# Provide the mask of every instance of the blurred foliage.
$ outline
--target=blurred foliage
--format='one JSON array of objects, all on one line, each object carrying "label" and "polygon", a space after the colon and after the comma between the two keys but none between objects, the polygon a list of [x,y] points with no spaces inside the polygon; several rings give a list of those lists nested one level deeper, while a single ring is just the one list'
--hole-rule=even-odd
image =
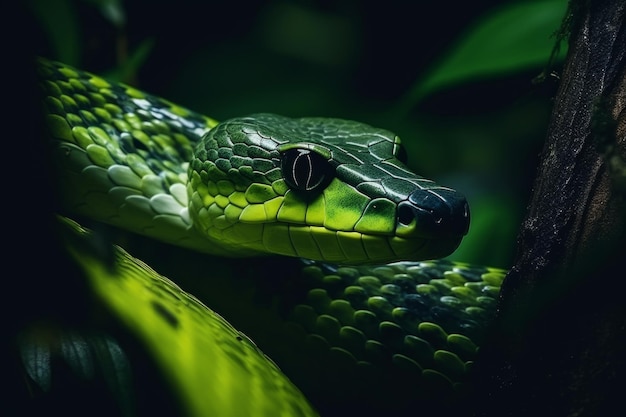
[{"label": "blurred foliage", "polygon": [[416,172],[466,193],[471,204],[473,221],[470,233],[452,259],[507,267],[512,260],[514,244],[546,130],[558,76],[546,76],[541,84],[532,83],[540,74],[557,73],[564,54],[562,49],[550,67],[549,60],[567,4],[566,0],[444,3],[418,5],[392,0],[386,2],[253,0],[242,4],[216,1],[29,0],[28,4],[40,30],[39,54],[127,82],[220,120],[237,115],[254,112],[274,112],[292,116],[315,115],[356,119],[394,131],[405,141],[410,165]]},{"label": "blurred foliage", "polygon": [[534,69],[546,66],[546,60],[556,46],[555,58],[562,59],[565,53],[558,46],[545,41],[551,36],[564,15],[564,2],[560,0],[537,2],[519,2],[506,5],[493,10],[482,16],[457,38],[453,45],[444,53],[440,62],[430,68],[428,74],[417,82],[408,93],[406,102],[409,106],[426,96],[441,88],[448,88],[457,84],[473,82],[480,78],[501,77],[517,73],[529,68]]}]

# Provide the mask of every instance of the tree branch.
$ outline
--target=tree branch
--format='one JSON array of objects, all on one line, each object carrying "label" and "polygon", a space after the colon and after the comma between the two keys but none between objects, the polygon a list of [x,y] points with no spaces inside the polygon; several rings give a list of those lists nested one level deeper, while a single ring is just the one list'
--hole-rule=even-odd
[{"label": "tree branch", "polygon": [[593,416],[626,413],[625,405],[617,388],[626,374],[623,353],[626,346],[626,308],[623,300],[625,273],[620,264],[626,255],[626,31],[624,23],[625,3],[621,0],[574,1],[570,4],[571,30],[568,55],[527,213],[518,238],[518,255],[503,287],[494,330],[482,353],[474,396],[481,398],[475,406],[477,415],[492,416],[540,415],[561,416]]}]

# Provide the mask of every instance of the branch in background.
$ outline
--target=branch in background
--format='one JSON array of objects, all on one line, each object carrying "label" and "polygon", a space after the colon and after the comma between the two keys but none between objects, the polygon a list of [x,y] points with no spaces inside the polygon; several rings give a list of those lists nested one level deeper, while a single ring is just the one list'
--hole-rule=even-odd
[{"label": "branch in background", "polygon": [[622,263],[626,256],[626,30],[624,22],[626,4],[621,0],[573,1],[570,6],[572,14],[569,54],[553,110],[552,118],[527,213],[519,235],[517,257],[504,285],[499,306],[497,322],[490,341],[485,344],[474,393],[476,414],[483,416],[522,416],[535,415],[570,416],[626,415],[626,406],[618,389],[626,373],[626,304],[623,300],[626,276]]}]

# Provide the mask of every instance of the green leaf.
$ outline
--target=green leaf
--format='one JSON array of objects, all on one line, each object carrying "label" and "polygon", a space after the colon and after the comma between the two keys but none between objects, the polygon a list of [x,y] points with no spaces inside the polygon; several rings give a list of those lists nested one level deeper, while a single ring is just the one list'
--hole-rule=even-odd
[{"label": "green leaf", "polygon": [[[567,7],[567,0],[547,0],[535,2],[521,2],[508,5],[493,11],[472,25],[465,34],[461,36],[449,51],[427,72],[425,77],[415,84],[401,106],[408,109],[428,94],[440,89],[464,82],[495,76],[499,76],[547,65],[555,42],[554,35],[559,28]],[[566,51],[560,51],[557,59],[563,58]]]},{"label": "green leaf", "polygon": [[126,14],[124,9],[122,5],[122,0],[85,0],[86,2],[91,3],[100,10],[100,13],[112,24],[117,27],[123,27],[126,23]]},{"label": "green leaf", "polygon": [[145,62],[154,48],[155,42],[151,37],[142,41],[135,50],[130,53],[127,59],[122,62],[115,68],[105,73],[105,78],[128,84],[134,84],[134,78],[141,67]]}]

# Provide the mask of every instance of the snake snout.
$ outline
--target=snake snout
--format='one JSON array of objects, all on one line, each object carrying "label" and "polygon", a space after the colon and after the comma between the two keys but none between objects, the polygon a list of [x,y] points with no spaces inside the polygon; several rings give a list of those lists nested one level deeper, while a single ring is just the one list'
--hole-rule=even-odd
[{"label": "snake snout", "polygon": [[398,213],[398,222],[407,225],[415,218],[420,233],[431,236],[455,235],[460,236],[467,234],[469,228],[470,216],[469,206],[465,197],[461,194],[453,190],[444,188],[436,189],[419,189],[410,194],[407,200],[399,204]]}]

